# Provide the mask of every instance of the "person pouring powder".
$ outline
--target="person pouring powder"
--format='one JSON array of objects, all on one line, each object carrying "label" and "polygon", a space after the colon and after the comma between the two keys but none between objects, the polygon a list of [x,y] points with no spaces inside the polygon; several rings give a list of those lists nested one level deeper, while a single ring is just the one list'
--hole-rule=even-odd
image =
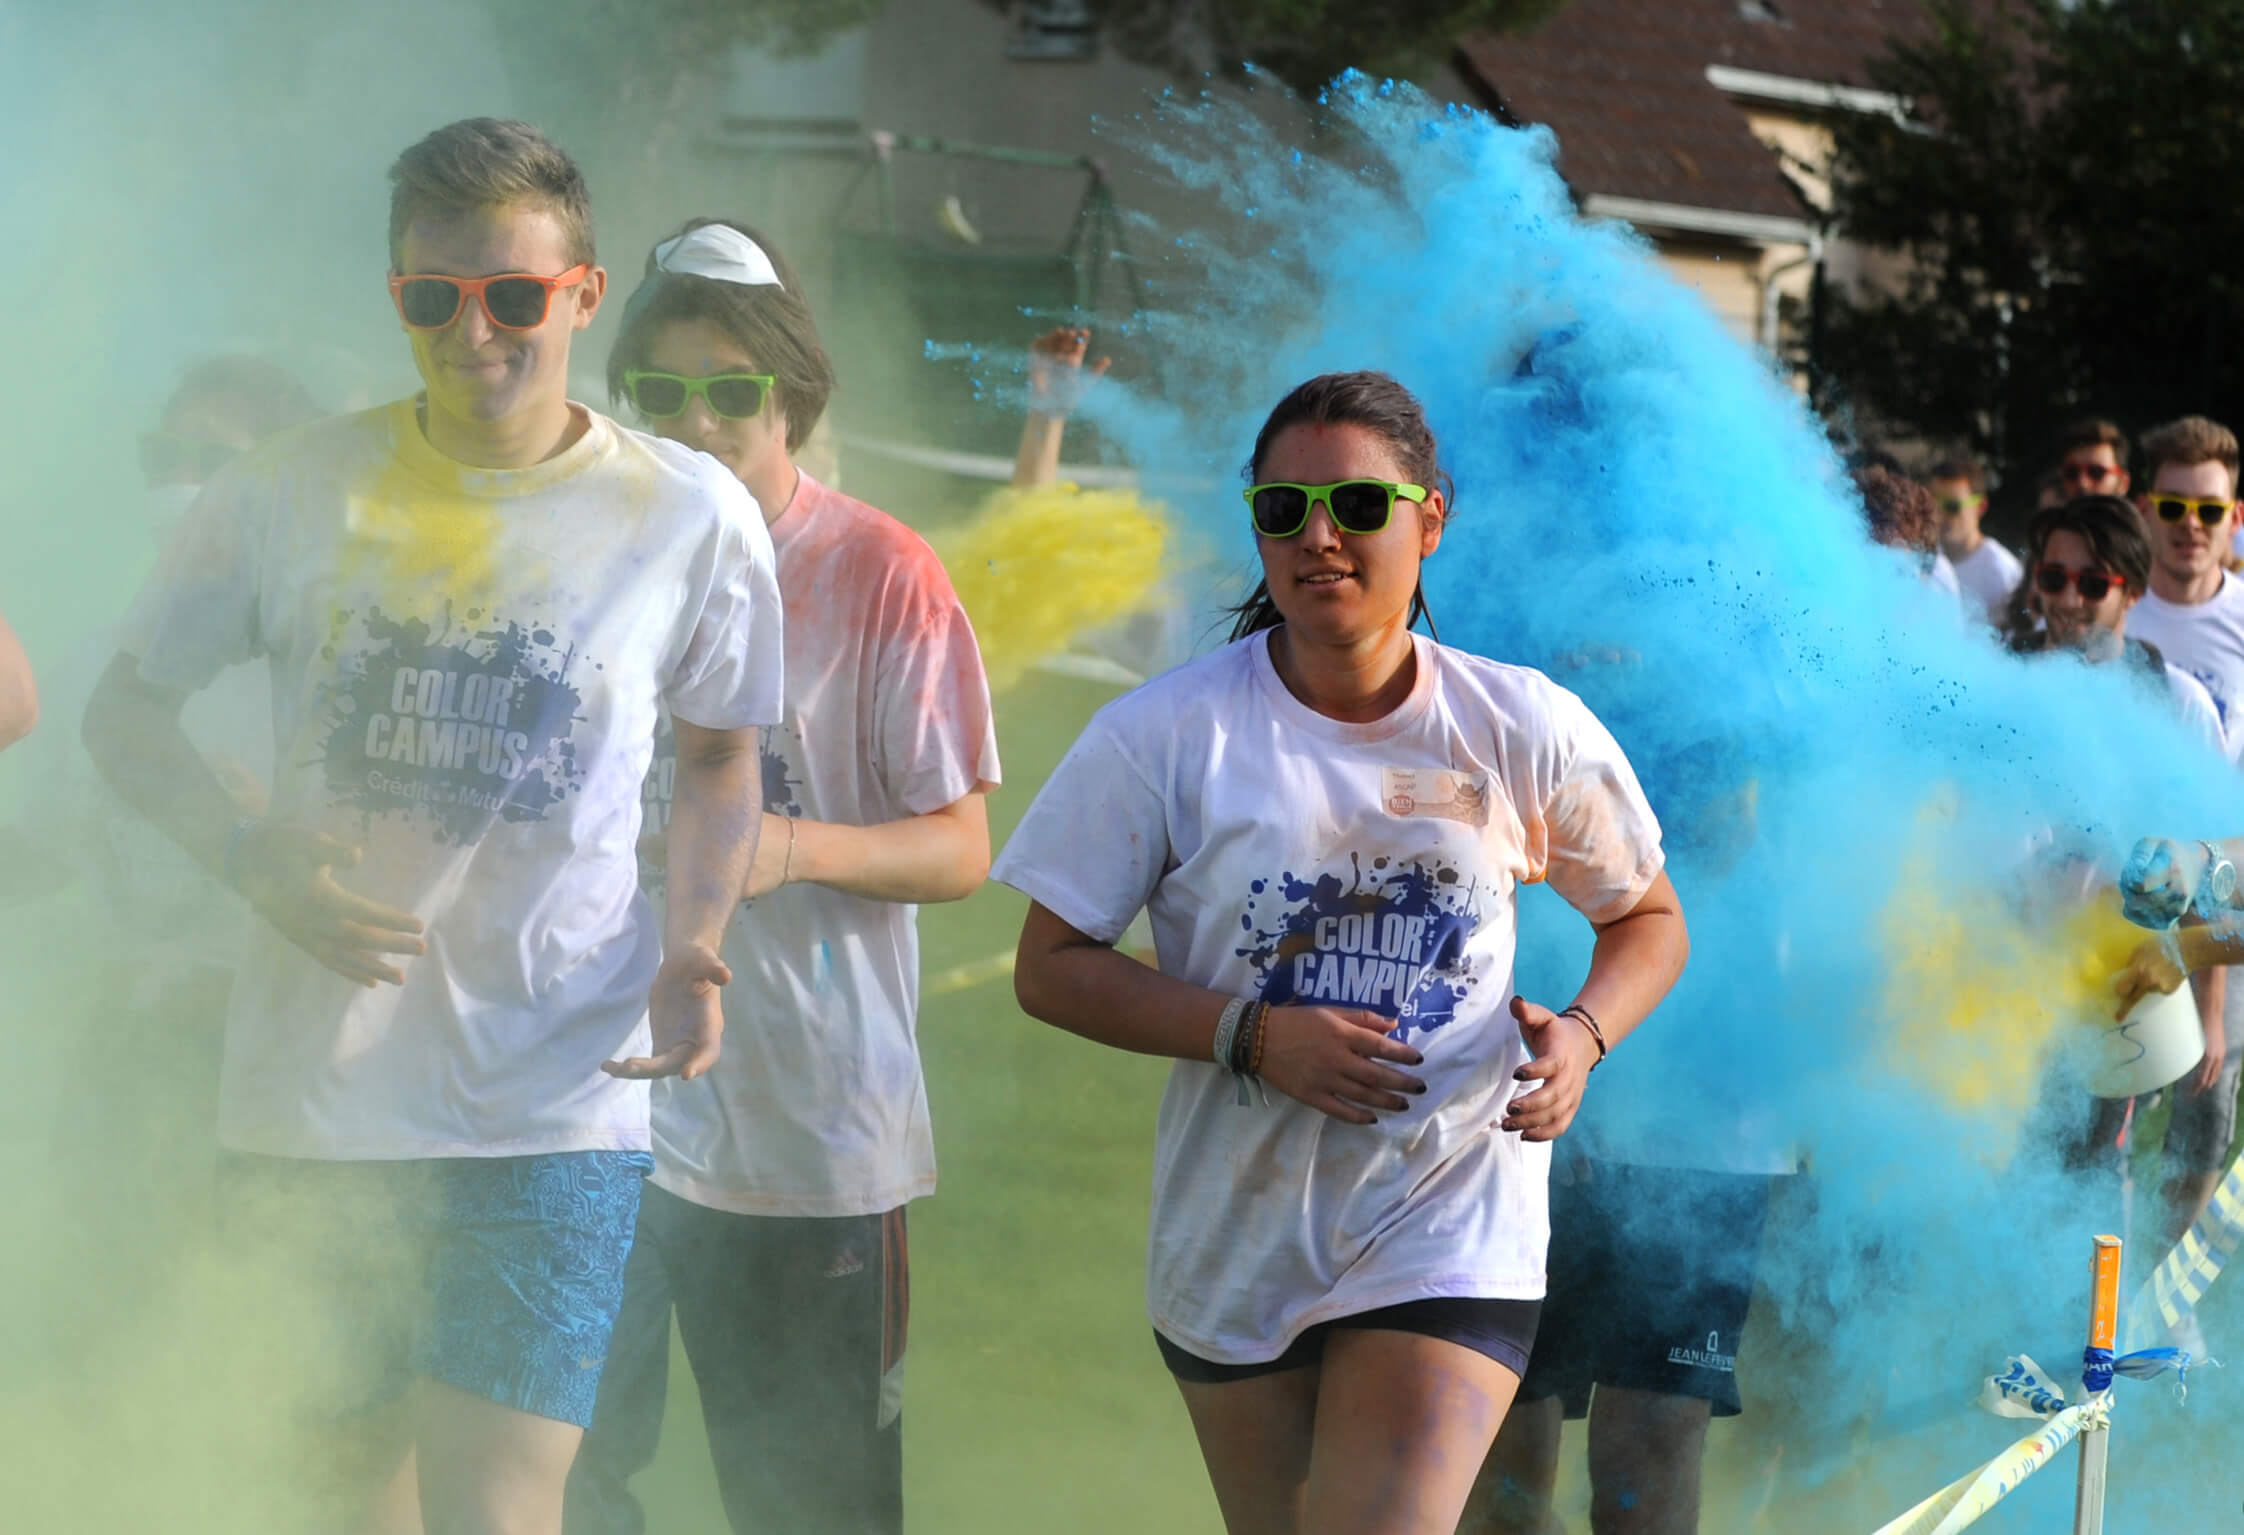
[{"label": "person pouring powder", "polygon": [[[1355,372],[1314,377],[1281,400],[1256,438],[1247,495],[1264,575],[1225,649],[1168,673],[1103,709],[1039,794],[994,871],[1033,900],[1019,945],[1016,990],[1028,1013],[1105,1045],[1175,1058],[1158,1125],[1148,1298],[1158,1346],[1183,1395],[1230,1531],[1451,1532],[1527,1361],[1545,1280],[1547,1145],[1571,1124],[1591,1068],[1655,1006],[1680,974],[1689,943],[1652,814],[1618,745],[1579,700],[1534,671],[1484,660],[1413,635],[1421,563],[1441,545],[1451,500],[1419,402],[1386,374]],[[1517,886],[1545,879],[1598,929],[1589,977],[1560,1013],[1514,995]],[[1157,968],[1112,947],[1141,907],[1152,913]]]}]

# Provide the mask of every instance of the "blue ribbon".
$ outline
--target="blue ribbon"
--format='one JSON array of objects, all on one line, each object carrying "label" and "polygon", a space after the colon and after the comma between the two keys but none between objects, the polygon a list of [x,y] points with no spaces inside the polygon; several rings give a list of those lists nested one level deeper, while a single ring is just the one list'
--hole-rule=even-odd
[{"label": "blue ribbon", "polygon": [[2113,1382],[2115,1367],[2114,1353],[2109,1349],[2091,1346],[2084,1351],[2084,1364],[2083,1385],[2092,1396],[2109,1390]]},{"label": "blue ribbon", "polygon": [[2172,1347],[2161,1347],[2132,1352],[2113,1361],[2110,1368],[2116,1374],[2139,1380],[2152,1379],[2170,1369],[2176,1373],[2181,1383],[2186,1386],[2187,1370],[2197,1361],[2189,1351]]}]

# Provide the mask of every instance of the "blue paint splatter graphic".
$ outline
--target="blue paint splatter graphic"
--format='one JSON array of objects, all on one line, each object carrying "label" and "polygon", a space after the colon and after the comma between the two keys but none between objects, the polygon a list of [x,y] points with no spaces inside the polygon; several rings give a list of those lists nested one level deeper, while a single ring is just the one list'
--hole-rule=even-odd
[{"label": "blue paint splatter graphic", "polygon": [[[557,652],[553,633],[509,622],[503,628],[436,632],[423,620],[393,621],[372,608],[365,614],[363,647],[336,642],[338,676],[330,699],[331,726],[321,748],[330,794],[366,816],[419,816],[430,822],[437,842],[471,845],[497,820],[519,823],[543,820],[553,805],[580,786],[583,774],[569,738],[583,700],[567,680],[574,649]],[[351,613],[338,617],[338,629],[349,629]]]},{"label": "blue paint splatter graphic", "polygon": [[[1474,886],[1449,865],[1375,859],[1368,870],[1351,854],[1349,873],[1302,878],[1288,872],[1275,883],[1285,906],[1266,926],[1257,926],[1254,897],[1240,920],[1249,937],[1236,953],[1257,970],[1260,999],[1276,1004],[1328,1005],[1364,1009],[1395,1020],[1392,1037],[1429,1034],[1449,1024],[1476,981],[1465,948],[1479,924]],[[1256,898],[1269,894],[1270,882],[1257,880],[1252,888]]]},{"label": "blue paint splatter graphic", "polygon": [[[803,780],[793,776],[788,758],[775,740],[774,732],[784,727],[768,727],[760,734],[759,745],[765,810],[770,813],[798,819],[805,813],[798,797]],[[799,734],[788,729],[800,745]]]}]

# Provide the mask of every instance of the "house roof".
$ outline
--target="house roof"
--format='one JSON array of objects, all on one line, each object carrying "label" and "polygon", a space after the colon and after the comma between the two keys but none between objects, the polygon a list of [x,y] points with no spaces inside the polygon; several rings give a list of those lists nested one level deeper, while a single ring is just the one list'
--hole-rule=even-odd
[{"label": "house roof", "polygon": [[1545,123],[1559,135],[1561,172],[1582,198],[1616,198],[1767,218],[1800,219],[1808,211],[1769,151],[1750,132],[1745,114],[1706,77],[1710,64],[1827,85],[1866,86],[1866,63],[1892,35],[1913,33],[1924,25],[1919,0],[1572,0],[1548,24],[1527,33],[1471,34],[1460,43],[1460,64],[1489,100],[1523,122]]}]

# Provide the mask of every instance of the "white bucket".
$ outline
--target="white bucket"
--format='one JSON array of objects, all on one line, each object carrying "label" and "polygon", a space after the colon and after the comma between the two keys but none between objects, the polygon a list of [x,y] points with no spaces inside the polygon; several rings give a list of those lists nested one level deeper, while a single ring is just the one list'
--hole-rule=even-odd
[{"label": "white bucket", "polygon": [[2152,1092],[2176,1081],[2193,1069],[2204,1056],[2204,1035],[2191,989],[2186,983],[2172,993],[2152,993],[2139,1000],[2125,1021],[2114,1023],[2107,1012],[2097,1020],[2096,1050],[2089,1063],[2089,1091],[2099,1098],[2124,1098]]}]

